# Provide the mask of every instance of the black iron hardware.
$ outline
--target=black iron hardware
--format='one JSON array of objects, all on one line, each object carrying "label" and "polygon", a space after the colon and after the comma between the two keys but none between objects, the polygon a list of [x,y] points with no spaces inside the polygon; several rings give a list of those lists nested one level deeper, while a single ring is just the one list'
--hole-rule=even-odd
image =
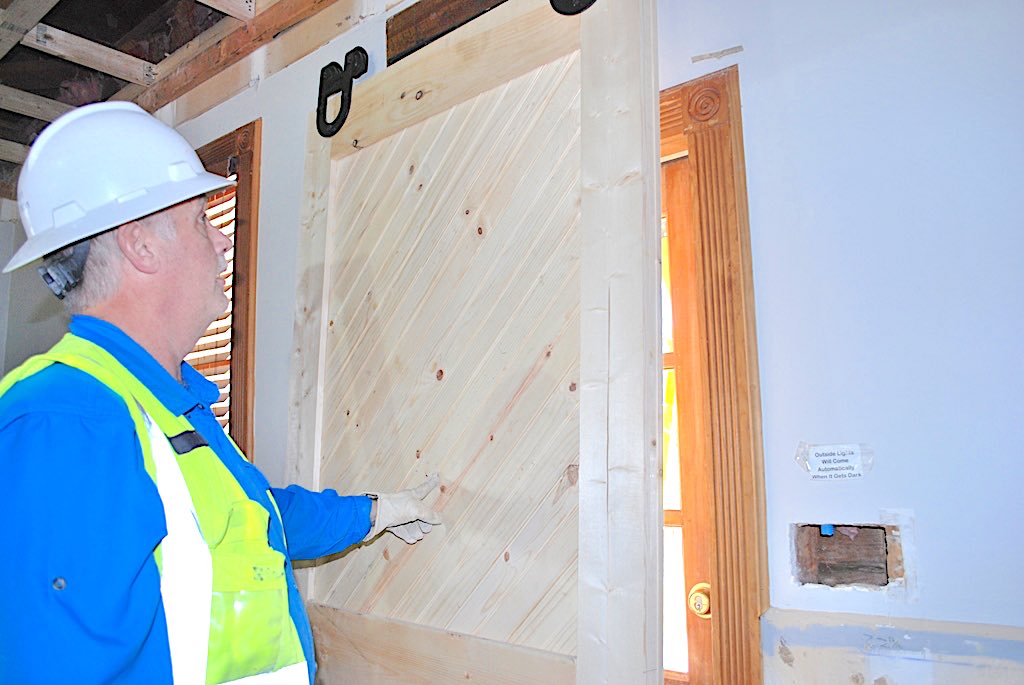
[{"label": "black iron hardware", "polygon": [[[336,62],[330,62],[321,69],[318,98],[316,122],[318,133],[323,137],[332,137],[341,129],[350,112],[353,81],[365,74],[368,67],[368,54],[364,48],[356,46],[345,55],[344,68]],[[340,109],[333,121],[327,121],[327,102],[333,95],[341,93]]]},{"label": "black iron hardware", "polygon": [[594,4],[597,0],[550,0],[552,8],[557,12],[564,15],[574,15],[582,12]]}]

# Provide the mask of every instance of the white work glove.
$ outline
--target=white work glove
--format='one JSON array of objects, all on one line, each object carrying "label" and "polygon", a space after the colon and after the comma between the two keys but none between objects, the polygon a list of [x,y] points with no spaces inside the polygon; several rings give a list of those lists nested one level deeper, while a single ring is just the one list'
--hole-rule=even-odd
[{"label": "white work glove", "polygon": [[439,485],[439,475],[435,472],[423,483],[417,487],[391,494],[379,493],[364,493],[369,497],[377,501],[376,516],[373,527],[364,540],[370,540],[386,529],[408,544],[414,544],[420,540],[436,525],[441,523],[440,515],[422,500]]}]

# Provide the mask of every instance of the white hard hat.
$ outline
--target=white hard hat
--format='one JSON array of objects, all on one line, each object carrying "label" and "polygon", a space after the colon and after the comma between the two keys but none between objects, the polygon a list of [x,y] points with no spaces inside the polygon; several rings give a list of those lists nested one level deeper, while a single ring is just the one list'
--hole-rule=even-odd
[{"label": "white hard hat", "polygon": [[2,271],[7,272],[84,239],[192,198],[233,185],[233,181],[205,171],[194,150],[182,136],[134,104],[126,102],[105,102],[80,107],[60,117],[43,130],[30,149],[20,174],[17,191],[19,214],[28,239]]}]

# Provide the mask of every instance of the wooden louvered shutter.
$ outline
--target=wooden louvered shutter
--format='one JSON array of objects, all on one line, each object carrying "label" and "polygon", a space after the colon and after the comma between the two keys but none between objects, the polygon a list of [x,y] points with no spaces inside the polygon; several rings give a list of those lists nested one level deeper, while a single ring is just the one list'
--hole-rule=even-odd
[{"label": "wooden louvered shutter", "polygon": [[229,273],[225,286],[229,301],[228,310],[208,328],[186,360],[220,388],[221,394],[213,408],[218,419],[244,453],[248,454],[252,444],[253,374],[255,331],[255,285],[260,126],[259,119],[204,146],[197,151],[205,167],[213,173],[234,178],[238,184],[208,199],[207,212],[211,222],[232,240],[233,247],[227,254]]}]

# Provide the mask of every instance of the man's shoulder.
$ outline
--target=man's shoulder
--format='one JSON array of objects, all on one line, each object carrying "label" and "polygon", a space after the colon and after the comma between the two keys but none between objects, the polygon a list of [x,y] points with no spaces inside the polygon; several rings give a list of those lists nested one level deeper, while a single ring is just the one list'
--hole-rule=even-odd
[{"label": "man's shoulder", "polygon": [[15,383],[0,399],[0,427],[22,416],[33,414],[64,415],[99,421],[130,421],[130,415],[121,397],[103,383],[84,371],[61,364],[53,364]]}]

